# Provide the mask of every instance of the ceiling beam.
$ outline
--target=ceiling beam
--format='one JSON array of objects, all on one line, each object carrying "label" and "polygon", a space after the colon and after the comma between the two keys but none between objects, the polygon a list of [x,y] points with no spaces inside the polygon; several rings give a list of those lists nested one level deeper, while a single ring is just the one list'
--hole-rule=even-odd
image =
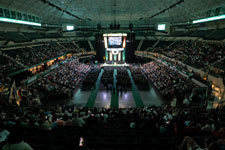
[{"label": "ceiling beam", "polygon": [[79,20],[81,20],[83,19],[79,17],[66,10],[65,10],[58,6],[52,3],[47,1],[48,0],[39,0],[42,1],[44,3],[46,3],[50,6],[55,8],[60,11],[64,12],[69,15]]}]

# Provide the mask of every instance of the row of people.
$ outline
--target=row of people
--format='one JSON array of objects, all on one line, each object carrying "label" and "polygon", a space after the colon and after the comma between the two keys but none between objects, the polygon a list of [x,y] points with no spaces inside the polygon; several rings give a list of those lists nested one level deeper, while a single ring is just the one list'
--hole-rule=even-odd
[{"label": "row of people", "polygon": [[[35,108],[24,111],[19,109],[11,113],[3,110],[0,115],[1,122],[0,127],[4,129],[8,127],[39,130],[53,130],[57,131],[60,127],[64,127],[69,126],[80,127],[79,130],[83,127],[89,127],[84,129],[90,129],[94,133],[97,124],[103,126],[99,130],[111,129],[115,135],[115,131],[118,134],[123,131],[131,128],[130,132],[135,131],[148,131],[150,130],[154,132],[154,136],[167,135],[174,136],[185,135],[206,136],[211,138],[216,141],[217,146],[224,146],[225,135],[224,128],[223,116],[216,110],[192,109],[193,108],[185,109],[172,109],[168,106],[164,107],[155,107],[133,108],[121,108],[117,110],[108,108],[95,108],[91,109],[87,108],[78,108],[73,105],[57,105],[57,106],[46,108]],[[183,148],[185,142],[191,142],[190,138],[185,137],[183,143],[181,143],[180,148]],[[197,146],[196,144],[191,146]],[[117,127],[116,130],[113,128]]]}]

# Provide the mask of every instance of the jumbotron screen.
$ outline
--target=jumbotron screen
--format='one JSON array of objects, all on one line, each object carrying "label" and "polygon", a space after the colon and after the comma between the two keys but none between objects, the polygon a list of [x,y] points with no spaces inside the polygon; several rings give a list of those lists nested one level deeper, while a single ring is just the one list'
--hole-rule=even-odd
[{"label": "jumbotron screen", "polygon": [[122,37],[108,37],[108,45],[111,46],[118,46],[122,45]]}]

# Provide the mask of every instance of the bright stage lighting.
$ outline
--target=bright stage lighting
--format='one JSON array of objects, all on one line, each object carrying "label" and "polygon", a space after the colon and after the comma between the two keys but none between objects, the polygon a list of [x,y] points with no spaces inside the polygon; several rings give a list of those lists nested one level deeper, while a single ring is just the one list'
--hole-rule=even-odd
[{"label": "bright stage lighting", "polygon": [[30,22],[26,21],[19,20],[6,18],[0,17],[0,21],[3,22],[15,23],[20,24],[30,25],[37,26],[41,26],[41,23]]},{"label": "bright stage lighting", "polygon": [[126,37],[124,37],[123,44],[123,48],[127,47],[126,46]]},{"label": "bright stage lighting", "polygon": [[107,34],[103,34],[104,37],[118,37],[123,36],[123,37],[128,35],[125,33],[109,33]]}]

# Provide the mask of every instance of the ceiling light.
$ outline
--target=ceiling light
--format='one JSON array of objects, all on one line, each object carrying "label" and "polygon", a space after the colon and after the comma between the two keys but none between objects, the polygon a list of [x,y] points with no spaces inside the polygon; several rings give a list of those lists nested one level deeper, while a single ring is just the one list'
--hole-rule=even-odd
[{"label": "ceiling light", "polygon": [[19,24],[32,25],[37,26],[41,26],[41,23],[30,22],[26,21],[19,20],[6,18],[0,17],[0,21],[5,22],[15,23]]},{"label": "ceiling light", "polygon": [[219,15],[221,16],[217,16],[206,18],[195,20],[194,19],[193,24],[197,23],[201,23],[205,22],[218,20],[225,19],[225,15]]}]

